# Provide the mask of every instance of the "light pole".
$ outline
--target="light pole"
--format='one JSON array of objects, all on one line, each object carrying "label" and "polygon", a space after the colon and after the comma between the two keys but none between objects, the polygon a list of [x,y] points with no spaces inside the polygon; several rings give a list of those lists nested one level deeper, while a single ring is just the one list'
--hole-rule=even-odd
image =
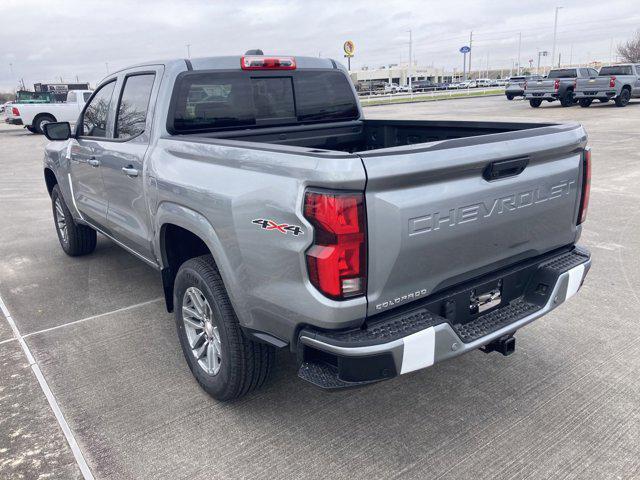
[{"label": "light pole", "polygon": [[190,49],[191,44],[186,44],[187,54],[187,58],[191,60]]},{"label": "light pole", "polygon": [[409,36],[409,56],[408,77],[409,77],[408,81],[408,85],[411,96],[412,96],[412,42],[412,30],[410,29],[408,30]]},{"label": "light pole", "polygon": [[521,48],[522,34],[520,31],[519,35],[518,46],[517,68],[517,75],[520,75],[521,55]]},{"label": "light pole", "polygon": [[555,59],[556,48],[557,32],[558,16],[559,10],[563,8],[564,7],[556,7],[555,10],[554,29],[553,40],[551,65],[553,66]]}]

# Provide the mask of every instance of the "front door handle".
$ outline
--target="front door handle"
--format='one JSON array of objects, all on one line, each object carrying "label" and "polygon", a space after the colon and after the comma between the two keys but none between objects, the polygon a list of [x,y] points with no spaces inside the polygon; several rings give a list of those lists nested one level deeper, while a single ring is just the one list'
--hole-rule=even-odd
[{"label": "front door handle", "polygon": [[88,160],[88,164],[95,168],[99,167],[101,162],[93,157],[92,157]]},{"label": "front door handle", "polygon": [[132,177],[136,177],[139,175],[139,171],[131,166],[127,166],[129,167],[123,167],[122,170],[127,176]]}]

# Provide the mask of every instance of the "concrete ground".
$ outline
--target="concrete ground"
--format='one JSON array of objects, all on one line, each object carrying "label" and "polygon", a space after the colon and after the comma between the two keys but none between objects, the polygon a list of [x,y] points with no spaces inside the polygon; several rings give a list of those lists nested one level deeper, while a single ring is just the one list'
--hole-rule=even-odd
[{"label": "concrete ground", "polygon": [[[58,245],[41,170],[43,139],[16,127],[0,126],[0,292],[7,320],[0,315],[0,479],[80,478],[80,454],[95,478],[343,478],[351,480],[370,478],[640,478],[640,251],[640,129],[640,101],[622,109],[609,105],[565,109],[553,104],[532,111],[526,103],[493,97],[367,108],[368,118],[551,121],[579,121],[586,126],[593,149],[593,181],[591,207],[581,243],[593,252],[593,267],[581,292],[562,307],[518,333],[517,353],[509,358],[477,352],[367,388],[329,394],[298,381],[293,360],[285,353],[278,355],[277,371],[266,388],[233,404],[216,404],[195,383],[182,357],[171,316],[163,310],[159,274],[102,237],[94,255],[78,259],[66,257]],[[78,446],[75,458],[51,406],[58,405]],[[24,350],[15,335],[23,336]],[[48,403],[44,390],[52,390]]]}]

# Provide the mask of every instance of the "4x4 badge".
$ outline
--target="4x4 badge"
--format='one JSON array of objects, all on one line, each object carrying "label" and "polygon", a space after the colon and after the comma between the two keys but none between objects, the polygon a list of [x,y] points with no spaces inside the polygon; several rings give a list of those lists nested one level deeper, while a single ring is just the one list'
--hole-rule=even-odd
[{"label": "4x4 badge", "polygon": [[259,226],[265,230],[272,230],[277,231],[286,235],[289,232],[293,233],[294,237],[304,233],[301,226],[294,225],[290,225],[285,223],[279,224],[273,220],[263,219],[256,219],[251,222]]}]

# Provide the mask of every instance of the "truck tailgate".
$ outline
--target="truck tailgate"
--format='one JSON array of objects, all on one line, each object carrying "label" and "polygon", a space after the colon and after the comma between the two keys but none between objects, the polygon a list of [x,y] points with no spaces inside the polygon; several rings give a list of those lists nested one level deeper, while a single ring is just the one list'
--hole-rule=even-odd
[{"label": "truck tailgate", "polygon": [[581,91],[598,91],[609,90],[613,87],[610,87],[610,77],[605,77],[577,79],[576,90]]},{"label": "truck tailgate", "polygon": [[[582,177],[582,151],[586,144],[586,134],[580,125],[559,125],[547,127],[459,139],[360,153],[367,173],[366,202],[368,225],[368,311],[370,315],[401,305],[499,268],[575,242],[581,230],[576,226]],[[525,167],[518,175],[508,169],[514,167]],[[498,178],[490,180],[488,168],[492,168]]]}]

